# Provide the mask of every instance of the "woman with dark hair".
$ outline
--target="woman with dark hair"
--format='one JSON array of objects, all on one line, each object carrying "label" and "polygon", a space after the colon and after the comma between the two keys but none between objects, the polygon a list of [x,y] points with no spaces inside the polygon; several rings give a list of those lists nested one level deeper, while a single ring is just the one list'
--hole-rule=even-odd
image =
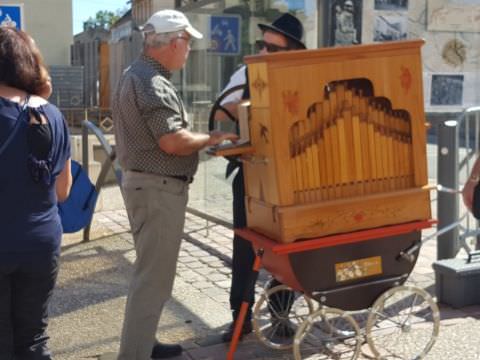
[{"label": "woman with dark hair", "polygon": [[50,360],[51,356],[47,346],[47,309],[56,279],[62,230],[56,202],[65,200],[69,193],[72,181],[70,167],[70,149],[68,129],[61,112],[46,100],[51,92],[48,73],[33,39],[24,32],[11,27],[0,27],[0,220],[0,360]]}]

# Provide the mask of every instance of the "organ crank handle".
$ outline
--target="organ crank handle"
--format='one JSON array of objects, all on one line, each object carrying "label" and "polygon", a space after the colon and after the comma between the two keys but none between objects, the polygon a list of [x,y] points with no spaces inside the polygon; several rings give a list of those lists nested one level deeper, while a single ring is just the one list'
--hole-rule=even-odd
[{"label": "organ crank handle", "polygon": [[208,130],[211,131],[215,129],[215,116],[218,111],[222,111],[227,115],[228,119],[234,122],[238,122],[238,119],[227,109],[221,104],[224,99],[228,96],[235,92],[239,91],[243,91],[245,89],[245,85],[238,85],[229,89],[220,95],[217,99],[212,106],[209,116],[208,125]]}]

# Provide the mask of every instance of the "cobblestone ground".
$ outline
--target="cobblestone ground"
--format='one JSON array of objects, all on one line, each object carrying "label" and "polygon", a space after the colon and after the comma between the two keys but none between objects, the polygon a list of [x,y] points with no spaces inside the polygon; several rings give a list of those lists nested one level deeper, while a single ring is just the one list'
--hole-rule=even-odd
[{"label": "cobblestone ground", "polygon": [[[62,269],[54,301],[51,327],[52,345],[57,360],[91,358],[117,350],[130,267],[134,259],[133,245],[125,209],[105,210],[96,214],[93,225],[93,240],[87,243],[79,243],[82,234],[66,235],[62,258]],[[228,300],[230,281],[231,229],[211,222],[191,214],[187,214],[184,239],[180,253],[173,299],[165,310],[159,330],[160,337],[166,329],[169,341],[180,341],[188,351],[183,359],[200,359],[209,360],[224,359],[227,349],[224,344],[214,345],[219,342],[218,335],[229,321]],[[480,329],[477,319],[480,312],[480,307],[456,310],[442,306],[441,311],[442,320],[439,340],[426,359],[478,359],[479,348],[477,344],[465,347],[459,344],[471,343],[469,335]],[[434,289],[434,274],[431,267],[432,257],[436,250],[436,243],[432,241],[423,245],[417,264],[407,283],[418,286],[432,293]],[[252,334],[241,343],[236,359],[293,359],[290,351],[268,350]],[[105,194],[109,198],[119,197],[118,188],[109,188]],[[257,286],[257,295],[260,291],[268,275],[263,272]],[[370,352],[365,344],[359,359],[368,359]]]}]

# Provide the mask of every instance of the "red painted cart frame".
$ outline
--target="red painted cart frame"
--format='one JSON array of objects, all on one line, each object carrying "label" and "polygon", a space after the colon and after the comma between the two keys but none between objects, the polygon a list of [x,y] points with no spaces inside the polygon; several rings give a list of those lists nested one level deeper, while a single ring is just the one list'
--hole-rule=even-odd
[{"label": "red painted cart frame", "polygon": [[[348,244],[376,239],[388,236],[392,236],[404,234],[432,227],[436,222],[436,220],[424,220],[413,222],[347,233],[299,241],[287,244],[281,244],[265,236],[247,228],[236,229],[234,233],[251,242],[253,246],[257,249],[255,259],[249,284],[254,285],[262,263],[262,257],[265,250],[270,251],[278,255],[283,255],[328,247],[333,245]],[[235,324],[234,332],[227,356],[227,360],[233,360],[235,351],[236,351],[240,337],[241,330],[243,326],[249,303],[244,299],[241,306],[239,315]]]}]

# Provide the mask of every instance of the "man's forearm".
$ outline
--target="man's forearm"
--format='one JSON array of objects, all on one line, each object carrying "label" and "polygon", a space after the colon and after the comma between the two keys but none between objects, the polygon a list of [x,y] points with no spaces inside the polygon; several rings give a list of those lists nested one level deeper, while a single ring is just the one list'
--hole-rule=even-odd
[{"label": "man's forearm", "polygon": [[210,134],[197,133],[191,132],[187,130],[183,129],[173,133],[162,136],[159,140],[159,145],[162,150],[170,154],[181,156],[187,156],[191,154],[200,150],[209,145],[210,138]]},{"label": "man's forearm", "polygon": [[186,156],[199,151],[209,145],[210,135],[202,133],[197,133],[189,132],[189,135],[187,139],[185,139],[184,145],[179,147],[177,155]]}]

